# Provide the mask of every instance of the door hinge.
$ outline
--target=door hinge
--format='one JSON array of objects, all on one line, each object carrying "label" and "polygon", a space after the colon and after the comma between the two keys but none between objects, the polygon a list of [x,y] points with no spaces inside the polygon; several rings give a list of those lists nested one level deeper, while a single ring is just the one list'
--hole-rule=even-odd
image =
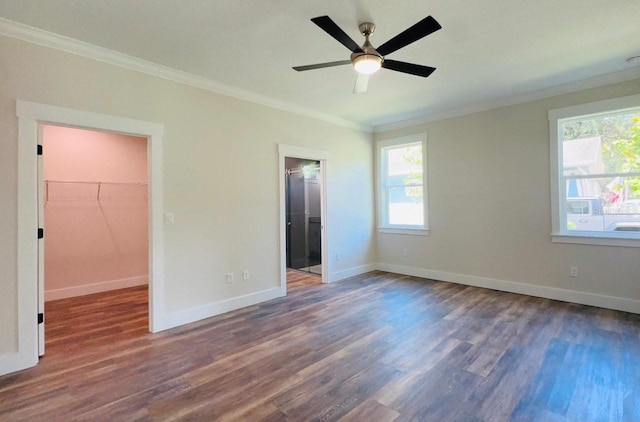
[{"label": "door hinge", "polygon": [[44,229],[42,228],[38,228],[38,239],[42,239],[44,236]]},{"label": "door hinge", "polygon": [[43,155],[43,146],[39,144],[37,146],[37,155]]},{"label": "door hinge", "polygon": [[42,324],[44,321],[44,314],[42,313],[38,313],[38,317],[37,318],[38,324]]}]

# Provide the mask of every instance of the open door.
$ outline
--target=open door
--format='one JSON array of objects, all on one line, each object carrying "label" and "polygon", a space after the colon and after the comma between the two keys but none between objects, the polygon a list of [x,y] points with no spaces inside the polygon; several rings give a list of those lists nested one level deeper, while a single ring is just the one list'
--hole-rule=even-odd
[{"label": "open door", "polygon": [[45,244],[44,233],[44,222],[45,214],[44,209],[46,201],[46,194],[44,186],[43,148],[42,126],[38,125],[37,169],[38,175],[38,196],[37,200],[38,204],[38,264],[38,277],[37,286],[38,292],[37,296],[38,306],[38,355],[41,356],[45,354],[45,333],[44,310],[45,297],[44,296],[45,284],[44,248]]},{"label": "open door", "polygon": [[287,170],[287,199],[286,203],[287,211],[287,268],[297,268],[308,267],[306,250],[307,248],[306,217],[305,202],[305,192],[304,177],[302,172],[294,172]]}]

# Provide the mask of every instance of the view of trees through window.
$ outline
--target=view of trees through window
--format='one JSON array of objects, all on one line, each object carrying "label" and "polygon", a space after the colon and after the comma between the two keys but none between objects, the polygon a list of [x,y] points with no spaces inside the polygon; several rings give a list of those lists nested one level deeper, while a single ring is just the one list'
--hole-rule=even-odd
[{"label": "view of trees through window", "polygon": [[421,143],[386,148],[387,164],[386,182],[388,206],[388,224],[395,225],[424,226],[423,177],[423,156]]},{"label": "view of trees through window", "polygon": [[561,123],[562,136],[563,176],[564,183],[568,230],[599,231],[640,231],[640,109],[617,113],[589,116],[578,119],[568,119]]}]

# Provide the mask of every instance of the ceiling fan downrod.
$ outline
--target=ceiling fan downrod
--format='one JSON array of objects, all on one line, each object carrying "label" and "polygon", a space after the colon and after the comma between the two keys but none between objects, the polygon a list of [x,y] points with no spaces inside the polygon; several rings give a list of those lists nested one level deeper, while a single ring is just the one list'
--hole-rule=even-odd
[{"label": "ceiling fan downrod", "polygon": [[362,35],[365,36],[365,41],[361,48],[362,52],[358,51],[351,54],[351,60],[356,71],[359,73],[367,75],[377,72],[382,66],[384,59],[370,43],[369,36],[374,32],[376,27],[374,23],[368,22],[364,22],[359,25],[359,29]]}]

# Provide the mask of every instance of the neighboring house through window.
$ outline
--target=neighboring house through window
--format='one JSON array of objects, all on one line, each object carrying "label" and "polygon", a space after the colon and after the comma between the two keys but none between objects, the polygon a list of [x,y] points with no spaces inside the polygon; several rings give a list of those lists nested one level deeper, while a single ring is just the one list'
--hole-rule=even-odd
[{"label": "neighboring house through window", "polygon": [[553,233],[553,241],[560,242],[640,247],[640,95],[615,99],[553,110],[549,112],[550,127]]}]

